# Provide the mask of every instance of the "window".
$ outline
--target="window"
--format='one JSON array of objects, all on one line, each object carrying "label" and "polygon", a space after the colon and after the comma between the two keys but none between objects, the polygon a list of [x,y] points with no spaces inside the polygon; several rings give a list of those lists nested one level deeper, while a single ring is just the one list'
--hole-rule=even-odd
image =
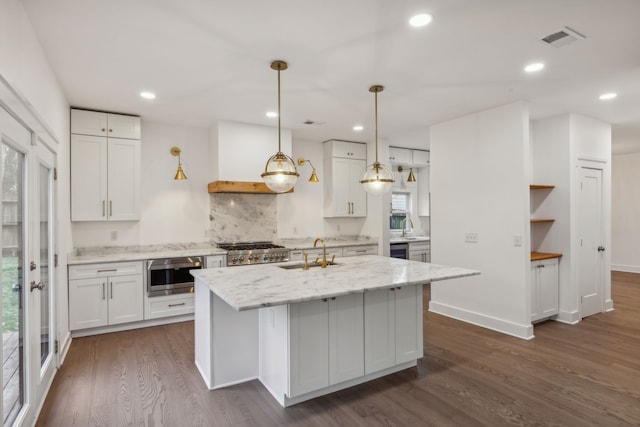
[{"label": "window", "polygon": [[391,210],[390,221],[390,230],[402,230],[404,221],[408,216],[409,211],[410,213],[410,193],[406,192],[392,192]]}]

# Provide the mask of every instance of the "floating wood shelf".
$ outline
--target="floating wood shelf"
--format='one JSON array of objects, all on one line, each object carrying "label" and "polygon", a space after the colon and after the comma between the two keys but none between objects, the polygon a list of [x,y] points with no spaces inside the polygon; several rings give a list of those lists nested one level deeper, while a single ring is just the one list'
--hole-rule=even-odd
[{"label": "floating wood shelf", "polygon": [[[278,194],[268,188],[265,183],[261,182],[225,181],[215,181],[208,184],[208,193],[234,193],[257,194]],[[291,193],[294,191],[293,188],[287,192]]]},{"label": "floating wood shelf", "polygon": [[531,219],[530,222],[533,223],[551,223],[555,221],[555,219]]},{"label": "floating wood shelf", "polygon": [[553,185],[545,185],[531,184],[530,186],[530,190],[541,189],[552,189],[556,187]]},{"label": "floating wood shelf", "polygon": [[558,258],[562,257],[562,254],[554,253],[553,253],[532,252],[531,253],[530,257],[531,261],[536,261],[548,259]]}]

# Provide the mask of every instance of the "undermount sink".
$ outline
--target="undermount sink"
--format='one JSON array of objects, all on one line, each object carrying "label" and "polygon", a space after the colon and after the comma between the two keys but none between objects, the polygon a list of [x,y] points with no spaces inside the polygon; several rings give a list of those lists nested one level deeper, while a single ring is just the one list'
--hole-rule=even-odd
[{"label": "undermount sink", "polygon": [[[304,263],[300,263],[298,264],[284,265],[280,265],[279,267],[286,270],[301,269],[305,268],[304,267]],[[312,268],[321,267],[321,265],[310,262],[308,265],[309,268]],[[333,264],[328,264],[327,267],[338,265],[339,264],[335,263]]]}]

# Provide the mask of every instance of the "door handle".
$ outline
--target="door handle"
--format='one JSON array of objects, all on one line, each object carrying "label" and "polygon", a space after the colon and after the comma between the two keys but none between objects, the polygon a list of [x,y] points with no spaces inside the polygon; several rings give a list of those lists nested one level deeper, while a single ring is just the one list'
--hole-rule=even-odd
[{"label": "door handle", "polygon": [[605,251],[605,248],[602,246],[598,246],[597,250],[599,251],[597,252],[601,252]]},{"label": "door handle", "polygon": [[44,285],[42,282],[38,282],[36,285],[35,281],[31,281],[30,284],[30,291],[32,292],[34,289],[43,290],[45,286]]}]

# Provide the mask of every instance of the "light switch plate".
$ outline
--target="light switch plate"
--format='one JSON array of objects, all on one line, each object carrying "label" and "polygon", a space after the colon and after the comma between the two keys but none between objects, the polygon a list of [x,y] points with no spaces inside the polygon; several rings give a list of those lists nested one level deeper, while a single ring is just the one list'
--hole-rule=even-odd
[{"label": "light switch plate", "polygon": [[467,232],[466,234],[465,232],[465,242],[472,243],[478,243],[478,233],[471,232]]}]

